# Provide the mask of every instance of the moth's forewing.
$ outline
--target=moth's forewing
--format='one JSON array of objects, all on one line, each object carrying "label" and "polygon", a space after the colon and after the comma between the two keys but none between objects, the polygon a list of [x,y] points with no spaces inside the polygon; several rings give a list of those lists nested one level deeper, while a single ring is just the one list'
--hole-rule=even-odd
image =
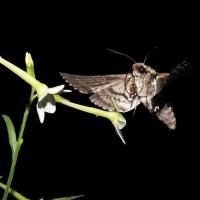
[{"label": "moth's forewing", "polygon": [[124,81],[126,74],[110,75],[101,75],[93,76],[81,75],[77,75],[65,73],[60,73],[64,80],[70,84],[74,89],[76,89],[81,92],[84,93],[88,94],[95,93],[101,90],[109,87],[116,84],[121,82]]},{"label": "moth's forewing", "polygon": [[[106,110],[112,111],[116,110],[115,106],[113,104],[113,100],[119,112],[126,112],[131,110],[135,107],[141,102],[137,101],[136,103],[136,96],[130,95],[126,88],[128,85],[128,90],[131,83],[135,84],[134,83],[134,79],[131,78],[133,74],[124,74],[110,75],[94,76],[76,75],[65,73],[60,73],[65,81],[67,82],[73,87],[82,93],[91,94],[90,99],[94,104]],[[126,83],[127,79],[128,81],[126,85]]]}]

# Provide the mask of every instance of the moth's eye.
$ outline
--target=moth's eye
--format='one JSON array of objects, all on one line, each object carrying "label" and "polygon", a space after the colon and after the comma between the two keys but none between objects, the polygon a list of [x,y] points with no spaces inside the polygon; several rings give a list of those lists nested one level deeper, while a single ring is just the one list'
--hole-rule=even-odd
[{"label": "moth's eye", "polygon": [[146,71],[144,67],[142,66],[141,65],[138,69],[138,70],[140,73],[144,73]]}]

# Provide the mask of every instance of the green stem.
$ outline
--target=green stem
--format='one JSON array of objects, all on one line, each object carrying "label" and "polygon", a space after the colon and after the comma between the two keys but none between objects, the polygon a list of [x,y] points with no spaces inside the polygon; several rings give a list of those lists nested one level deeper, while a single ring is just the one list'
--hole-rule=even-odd
[{"label": "green stem", "polygon": [[17,142],[17,144],[14,156],[12,162],[9,175],[7,182],[7,185],[4,193],[3,198],[2,200],[6,200],[8,195],[9,191],[13,178],[16,164],[18,156],[19,151],[21,146],[23,142],[23,139],[21,139],[21,140]]},{"label": "green stem", "polygon": [[[8,192],[14,197],[19,200],[31,200],[27,198],[18,192],[14,190],[11,188],[10,188]],[[6,185],[0,182],[0,188],[4,189],[5,191],[6,189]]]},{"label": "green stem", "polygon": [[33,98],[32,97],[32,91],[31,94],[29,102],[26,107],[23,117],[18,138],[18,140],[15,152],[13,158],[9,174],[8,181],[7,179],[7,184],[5,185],[7,185],[4,193],[3,198],[2,200],[7,200],[8,195],[9,191],[14,175],[16,165],[18,157],[19,152],[22,144],[23,142],[23,136],[27,120],[29,113]]},{"label": "green stem", "polygon": [[7,68],[17,75],[33,87],[37,89],[39,87],[41,86],[39,85],[43,85],[42,84],[30,75],[25,71],[19,68],[13,64],[6,60],[1,57],[0,58],[0,64],[4,65]]},{"label": "green stem", "polygon": [[114,125],[117,121],[119,116],[119,113],[118,112],[106,111],[96,108],[82,105],[71,102],[68,100],[67,100],[59,95],[54,95],[56,102],[60,103],[67,106],[74,108],[78,110],[80,110],[94,115],[103,117],[109,119]]},{"label": "green stem", "polygon": [[30,104],[29,102],[28,105],[26,107],[23,117],[21,125],[19,134],[18,138],[18,142],[21,138],[22,139],[25,128],[29,113],[32,102],[30,100]]}]

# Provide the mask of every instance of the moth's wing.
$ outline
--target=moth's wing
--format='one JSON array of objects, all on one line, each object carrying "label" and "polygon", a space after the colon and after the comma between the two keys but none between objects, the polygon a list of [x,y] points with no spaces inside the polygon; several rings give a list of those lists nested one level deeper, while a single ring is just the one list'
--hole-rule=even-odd
[{"label": "moth's wing", "polygon": [[172,107],[169,103],[166,103],[164,96],[160,93],[148,101],[143,100],[142,102],[145,107],[154,115],[166,125],[171,130],[176,128],[176,119],[175,114]]},{"label": "moth's wing", "polygon": [[165,104],[165,105],[162,109],[155,113],[155,114],[159,120],[160,120],[165,124],[166,124],[169,129],[171,130],[176,129],[176,119],[175,114],[171,105],[169,104]]},{"label": "moth's wing", "polygon": [[193,66],[186,61],[182,61],[181,63],[177,64],[177,66],[172,69],[170,73],[170,75],[167,81],[168,84],[177,79],[178,78],[191,74],[191,73],[195,71],[194,70]]},{"label": "moth's wing", "polygon": [[65,73],[61,73],[61,74],[63,78],[67,82],[73,87],[83,93],[90,94],[94,94],[90,96],[90,100],[96,105],[106,110],[113,111],[117,109],[117,111],[122,112],[126,112],[134,108],[134,106],[138,105],[139,101],[135,102],[135,97],[130,96],[126,91],[125,86],[125,79],[128,79],[133,76],[130,74],[107,75],[101,76],[96,76],[74,75]]},{"label": "moth's wing", "polygon": [[140,102],[137,98],[137,96],[132,96],[127,93],[125,89],[125,86],[124,81],[120,81],[122,82],[117,82],[111,86],[101,90],[98,92],[90,96],[90,100],[96,105],[106,110],[113,111],[123,112],[127,112],[135,108]]},{"label": "moth's wing", "polygon": [[65,73],[60,73],[63,79],[67,82],[75,89],[82,93],[90,94],[95,93],[101,90],[109,87],[115,84],[122,82],[124,82],[126,74],[110,75],[101,75],[93,76],[81,75],[77,75]]}]

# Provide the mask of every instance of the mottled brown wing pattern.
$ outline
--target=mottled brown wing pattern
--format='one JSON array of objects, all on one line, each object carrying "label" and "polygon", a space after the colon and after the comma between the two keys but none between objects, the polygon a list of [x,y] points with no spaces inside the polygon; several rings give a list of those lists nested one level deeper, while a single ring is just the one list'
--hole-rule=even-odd
[{"label": "mottled brown wing pattern", "polygon": [[[138,106],[139,102],[134,102],[136,101],[136,97],[132,97],[124,91],[125,91],[125,86],[124,82],[121,82],[117,84],[117,86],[116,88],[114,84],[113,87],[111,87],[101,90],[98,92],[90,96],[90,100],[96,105],[101,107],[106,110],[112,111],[116,110],[120,112],[127,112],[133,109],[133,108],[136,104],[137,103]],[[114,90],[118,88],[120,89],[118,90]]]},{"label": "mottled brown wing pattern", "polygon": [[125,78],[126,74],[112,75],[105,75],[99,76],[101,75],[93,76],[81,75],[77,75],[65,73],[60,73],[64,80],[70,84],[68,85],[70,85],[79,91],[83,93],[89,94],[97,92],[108,87],[112,86],[112,85],[125,80]]},{"label": "mottled brown wing pattern", "polygon": [[[66,73],[61,73],[61,74],[63,78],[67,82],[73,87],[83,93],[90,94],[94,94],[90,96],[91,103],[92,102],[96,105],[103,108],[103,109],[111,111],[116,110],[115,106],[116,106],[118,111],[121,112],[126,112],[131,110],[136,103],[134,102],[135,98],[136,97],[132,96],[126,91],[125,86],[125,82],[126,78],[129,78],[133,76],[130,74],[107,75],[101,76],[92,76],[78,75],[74,75]],[[114,107],[113,102],[113,100],[115,105]]]}]

